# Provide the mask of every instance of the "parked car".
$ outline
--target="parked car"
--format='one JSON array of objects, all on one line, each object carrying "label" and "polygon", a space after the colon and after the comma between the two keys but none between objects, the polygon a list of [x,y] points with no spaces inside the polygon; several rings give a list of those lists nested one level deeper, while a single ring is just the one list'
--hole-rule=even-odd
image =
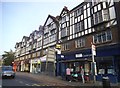
[{"label": "parked car", "polygon": [[5,77],[10,77],[14,78],[15,76],[15,72],[13,71],[13,67],[11,66],[2,66],[2,78]]}]

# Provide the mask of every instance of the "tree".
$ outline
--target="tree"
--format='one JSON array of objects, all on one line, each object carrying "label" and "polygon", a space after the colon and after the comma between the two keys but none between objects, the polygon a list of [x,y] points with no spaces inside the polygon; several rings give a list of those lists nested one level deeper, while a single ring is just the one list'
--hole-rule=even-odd
[{"label": "tree", "polygon": [[14,58],[15,53],[11,50],[9,52],[5,51],[4,50],[4,54],[2,55],[4,60],[3,61],[3,65],[12,65],[12,61],[13,63],[15,56]]}]

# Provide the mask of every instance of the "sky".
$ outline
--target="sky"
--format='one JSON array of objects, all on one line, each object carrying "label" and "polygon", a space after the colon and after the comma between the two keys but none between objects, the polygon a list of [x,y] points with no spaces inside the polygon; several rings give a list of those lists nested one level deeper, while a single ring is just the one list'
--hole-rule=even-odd
[{"label": "sky", "polygon": [[1,20],[0,21],[0,54],[1,56],[4,52],[5,51],[10,51],[11,48],[14,52],[15,48],[14,49],[16,42],[21,42],[24,35],[25,36],[29,36],[34,30],[38,30],[38,28],[40,25],[44,25],[45,21],[46,21],[47,17],[49,14],[53,16],[61,15],[60,14],[64,6],[67,6],[69,10],[70,10],[80,4],[83,0],[0,0],[0,19],[3,19]]}]

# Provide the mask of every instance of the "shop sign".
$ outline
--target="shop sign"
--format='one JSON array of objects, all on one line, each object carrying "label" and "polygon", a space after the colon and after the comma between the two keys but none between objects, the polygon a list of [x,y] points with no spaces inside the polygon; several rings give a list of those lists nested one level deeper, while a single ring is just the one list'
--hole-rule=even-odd
[{"label": "shop sign", "polygon": [[92,53],[95,57],[96,55],[96,46],[92,44]]},{"label": "shop sign", "polygon": [[61,45],[60,44],[56,44],[56,48],[59,49],[61,48]]},{"label": "shop sign", "polygon": [[55,50],[51,48],[48,48],[47,61],[54,62],[55,60]]},{"label": "shop sign", "polygon": [[45,62],[46,60],[46,56],[44,56],[40,58],[41,62]]},{"label": "shop sign", "polygon": [[76,58],[81,57],[83,57],[83,55],[81,54],[76,54],[75,56]]},{"label": "shop sign", "polygon": [[35,60],[32,60],[32,63],[37,63],[37,62],[36,58]]},{"label": "shop sign", "polygon": [[42,61],[38,60],[38,64],[42,63],[40,62]]}]

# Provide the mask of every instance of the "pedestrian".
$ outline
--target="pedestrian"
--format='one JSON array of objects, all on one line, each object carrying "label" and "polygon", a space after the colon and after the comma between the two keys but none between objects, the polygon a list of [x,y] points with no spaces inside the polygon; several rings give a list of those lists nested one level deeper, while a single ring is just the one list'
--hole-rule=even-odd
[{"label": "pedestrian", "polygon": [[84,74],[84,70],[82,66],[81,67],[81,72],[82,82],[85,83]]},{"label": "pedestrian", "polygon": [[71,81],[71,73],[70,68],[67,68],[66,71],[66,81],[67,79],[70,83]]}]

